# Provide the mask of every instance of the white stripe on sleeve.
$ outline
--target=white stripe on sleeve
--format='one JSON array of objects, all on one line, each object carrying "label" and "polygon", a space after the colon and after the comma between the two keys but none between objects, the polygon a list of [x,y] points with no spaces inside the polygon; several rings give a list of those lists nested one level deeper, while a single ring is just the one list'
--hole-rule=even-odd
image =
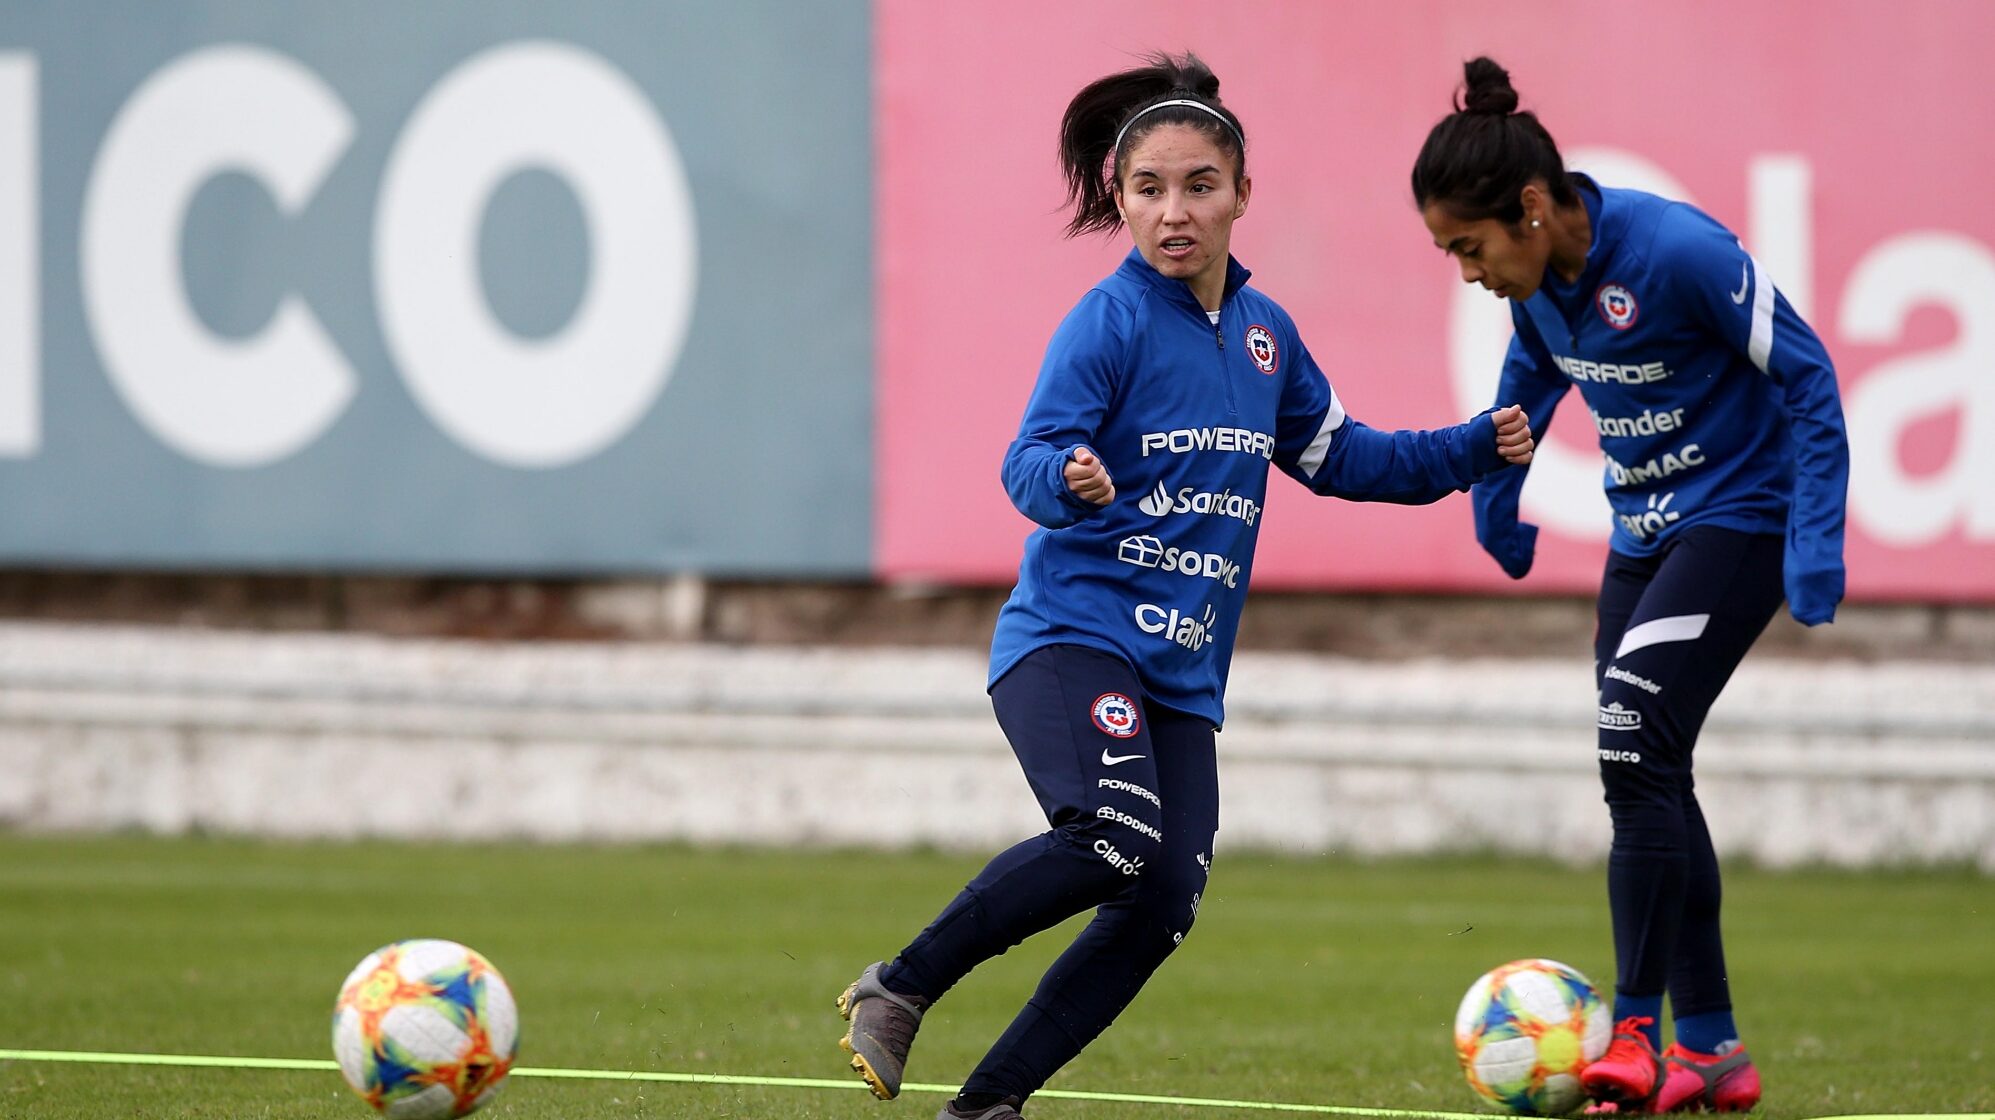
[{"label": "white stripe on sleeve", "polygon": [[1701,614],[1661,617],[1638,625],[1625,631],[1615,655],[1616,659],[1636,650],[1652,645],[1698,639],[1705,630],[1711,615]]},{"label": "white stripe on sleeve", "polygon": [[1773,322],[1775,306],[1775,291],[1756,258],[1748,256],[1752,272],[1753,304],[1748,349],[1749,357],[1762,373],[1767,373],[1773,339]]},{"label": "white stripe on sleeve", "polygon": [[1298,464],[1305,474],[1313,479],[1324,463],[1335,431],[1341,428],[1347,416],[1333,386],[1330,390],[1330,402],[1319,430],[1298,459]]}]

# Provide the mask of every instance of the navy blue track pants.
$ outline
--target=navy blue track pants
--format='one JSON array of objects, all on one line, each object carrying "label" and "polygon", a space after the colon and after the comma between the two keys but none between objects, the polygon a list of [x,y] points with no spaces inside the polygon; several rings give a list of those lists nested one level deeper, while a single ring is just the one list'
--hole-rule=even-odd
[{"label": "navy blue track pants", "polygon": [[994,685],[991,695],[998,719],[1052,828],[997,855],[883,973],[884,983],[936,1000],[978,964],[1088,908],[1097,915],[1044,976],[1033,996],[963,1086],[965,1092],[1026,1098],[1108,1026],[1191,929],[1205,885],[1219,813],[1214,730],[1208,720],[1148,702],[1131,665],[1112,654],[1081,646],[1054,645],[1030,653]]},{"label": "navy blue track pants", "polygon": [[1617,958],[1617,992],[1629,996],[1668,996],[1674,1018],[1732,1008],[1719,926],[1721,891],[1718,861],[1695,792],[1692,770],[1693,749],[1707,712],[1783,600],[1782,537],[1696,526],[1683,532],[1653,557],[1633,557],[1610,552],[1599,597],[1595,660],[1599,698],[1598,763],[1614,828],[1607,875]]}]

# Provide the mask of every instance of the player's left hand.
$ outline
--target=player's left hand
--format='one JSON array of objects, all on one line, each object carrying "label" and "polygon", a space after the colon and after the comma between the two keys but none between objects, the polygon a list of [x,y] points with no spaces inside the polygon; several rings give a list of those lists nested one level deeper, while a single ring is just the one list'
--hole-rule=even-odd
[{"label": "player's left hand", "polygon": [[1495,426],[1497,449],[1503,459],[1514,465],[1526,465],[1532,461],[1535,448],[1535,443],[1528,418],[1520,406],[1510,405],[1496,410],[1491,416]]}]

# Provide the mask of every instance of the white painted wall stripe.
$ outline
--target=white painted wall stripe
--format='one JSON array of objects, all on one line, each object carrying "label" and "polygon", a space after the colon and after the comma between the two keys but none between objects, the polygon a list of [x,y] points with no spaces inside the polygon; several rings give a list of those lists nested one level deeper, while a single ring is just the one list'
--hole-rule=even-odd
[{"label": "white painted wall stripe", "polygon": [[0,458],[27,458],[37,454],[41,442],[40,359],[39,163],[37,62],[33,53],[0,51]]}]

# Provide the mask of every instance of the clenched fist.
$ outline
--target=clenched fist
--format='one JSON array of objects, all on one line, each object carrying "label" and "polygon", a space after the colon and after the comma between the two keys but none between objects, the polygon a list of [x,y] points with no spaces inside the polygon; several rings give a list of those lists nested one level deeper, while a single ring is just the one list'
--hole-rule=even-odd
[{"label": "clenched fist", "polygon": [[1115,489],[1109,472],[1092,450],[1084,445],[1075,449],[1064,467],[1064,476],[1069,489],[1083,500],[1104,507],[1114,498]]},{"label": "clenched fist", "polygon": [[1535,443],[1528,418],[1519,405],[1512,405],[1497,410],[1491,415],[1495,425],[1497,448],[1500,455],[1508,462],[1515,465],[1525,465],[1532,461],[1535,448]]}]

